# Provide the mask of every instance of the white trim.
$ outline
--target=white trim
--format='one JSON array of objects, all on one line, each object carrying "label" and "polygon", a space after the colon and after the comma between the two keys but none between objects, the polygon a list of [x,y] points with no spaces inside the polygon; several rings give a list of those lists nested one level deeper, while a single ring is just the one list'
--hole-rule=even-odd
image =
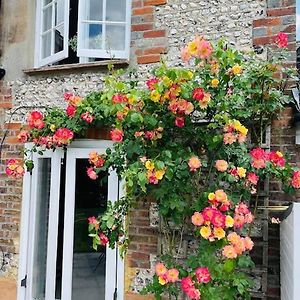
[{"label": "white trim", "polygon": [[57,246],[57,245],[59,214],[60,187],[61,167],[61,160],[63,157],[63,150],[56,150],[56,155],[54,155],[51,161],[51,181],[50,194],[49,213],[47,245],[47,252],[46,283],[45,300],[51,300],[55,299],[56,275]]},{"label": "white trim", "polygon": [[76,153],[77,152],[73,153],[68,148],[66,165],[67,167],[66,171],[65,196],[65,213],[64,217],[63,250],[62,278],[62,294],[61,296],[62,300],[71,300],[72,294],[72,275],[73,253],[73,247],[74,225],[74,217],[75,205],[74,201],[75,193],[75,175],[76,169],[75,163]]},{"label": "white trim", "polygon": [[54,26],[55,14],[54,15],[55,7],[54,2],[56,1],[51,2],[52,7],[52,11],[51,40],[51,55],[45,58],[42,58],[42,27],[43,21],[42,23],[43,11],[42,0],[36,0],[36,17],[35,40],[35,60],[34,66],[39,67],[54,63],[68,57],[69,53],[68,52],[69,45],[68,47],[69,39],[69,18],[70,0],[64,0],[64,19],[62,23],[64,27],[64,35],[63,50],[59,52],[54,54],[55,44],[55,40],[54,29],[58,26]]},{"label": "white trim", "polygon": [[[36,217],[37,201],[40,200],[37,193],[39,176],[38,172],[40,159],[51,158],[51,168],[50,191],[48,220],[49,224],[48,229],[47,242],[46,275],[45,279],[46,291],[45,300],[53,300],[55,296],[55,282],[53,287],[52,275],[55,281],[56,268],[56,251],[52,250],[57,248],[57,230],[52,229],[56,222],[58,226],[58,212],[55,211],[57,202],[59,201],[59,197],[60,179],[60,160],[64,153],[60,150],[53,151],[48,150],[42,155],[35,153],[33,155],[33,159],[35,167],[32,171],[32,176],[27,171],[24,176],[23,187],[22,220],[20,243],[20,265],[18,277],[18,287],[17,291],[18,295],[17,300],[33,299],[32,298],[34,258],[34,254],[36,243],[35,239],[36,237],[37,222]],[[27,288],[21,287],[21,280],[25,278],[27,274]],[[29,143],[24,146],[28,149],[32,147],[32,143]]]},{"label": "white trim", "polygon": [[27,242],[29,239],[29,224],[28,220],[30,220],[29,216],[30,214],[30,205],[29,201],[31,193],[31,186],[32,182],[30,173],[26,172],[23,179],[22,207],[21,212],[20,233],[20,248],[18,277],[17,290],[17,300],[25,300],[26,292],[26,288],[21,286],[21,282],[27,274],[27,259],[28,251]]},{"label": "white trim", "polygon": [[[118,282],[117,287],[118,291],[118,295],[117,299],[122,300],[124,299],[125,295],[124,296],[125,288],[125,268],[124,259],[121,258],[119,254],[118,259]],[[119,198],[121,198],[126,195],[125,186],[125,180],[121,180],[119,183]],[[126,225],[124,220],[124,222],[124,229]]]},{"label": "white trim", "polygon": [[[32,172],[32,182],[31,197],[26,200],[31,200],[30,206],[29,225],[28,249],[28,253],[27,284],[26,299],[33,299],[32,291],[33,287],[33,275],[35,247],[36,246],[35,242],[37,225],[36,214],[37,205],[39,200],[37,191],[39,186],[38,185],[40,174],[38,174],[39,166],[39,160],[49,158],[51,159],[51,172],[50,187],[50,191],[49,206],[55,195],[59,194],[59,186],[56,181],[54,177],[59,177],[60,171],[60,162],[58,165],[57,161],[61,158],[61,151],[56,151],[46,150],[43,155],[34,154],[33,159],[35,167]],[[53,233],[51,233],[51,241],[49,238],[50,227],[48,225],[47,248],[48,248],[46,260],[47,264],[46,269],[45,285],[47,286],[49,272],[56,273],[56,262],[54,266],[51,266],[52,269],[48,271],[49,264],[48,260],[53,261],[53,256],[55,256],[55,263],[56,261],[56,251],[49,251],[49,247],[53,241]],[[50,212],[50,210],[48,216],[48,221],[52,223]],[[52,193],[56,193],[53,197]],[[51,299],[47,297],[46,300]],[[48,289],[48,295],[49,293],[49,287]]]},{"label": "white trim", "polygon": [[[111,251],[107,245],[106,247],[106,274],[105,281],[106,279],[105,287],[106,285],[105,296],[105,300],[109,300],[114,299],[113,297],[115,289],[115,280],[116,274],[113,273],[116,269],[116,250],[112,251],[112,249]],[[108,185],[108,200],[112,201],[113,202],[117,201],[118,197],[119,190],[118,183],[118,176],[116,172],[111,170],[109,170]]]}]

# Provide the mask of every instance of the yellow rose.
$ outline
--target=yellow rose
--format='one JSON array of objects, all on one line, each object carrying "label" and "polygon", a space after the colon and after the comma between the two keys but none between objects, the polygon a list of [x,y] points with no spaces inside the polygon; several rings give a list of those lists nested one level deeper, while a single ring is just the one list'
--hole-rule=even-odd
[{"label": "yellow rose", "polygon": [[162,277],[160,275],[158,278],[159,284],[164,285],[168,282]]},{"label": "yellow rose", "polygon": [[213,200],[215,199],[215,194],[213,193],[209,193],[208,198],[211,202]]},{"label": "yellow rose", "polygon": [[215,78],[216,79],[211,80],[211,85],[214,89],[215,88],[219,85],[219,80]]},{"label": "yellow rose", "polygon": [[161,96],[159,92],[155,90],[153,90],[150,95],[150,97],[153,102],[157,102],[159,101]]},{"label": "yellow rose", "polygon": [[246,177],[246,169],[242,167],[238,167],[237,169],[237,173],[240,178],[242,178]]},{"label": "yellow rose", "polygon": [[234,220],[231,216],[227,215],[225,221],[225,225],[228,229],[229,228],[233,227],[234,223]]},{"label": "yellow rose", "polygon": [[161,180],[163,177],[165,173],[165,170],[157,170],[155,173],[155,175],[156,179]]},{"label": "yellow rose", "polygon": [[146,169],[152,171],[154,168],[154,163],[149,160],[147,160],[145,164]]},{"label": "yellow rose", "polygon": [[132,97],[128,98],[128,103],[132,105],[133,104],[136,102],[136,99]]},{"label": "yellow rose", "polygon": [[214,233],[214,237],[218,239],[219,240],[224,238],[225,236],[225,232],[222,228],[218,227],[220,228],[214,228],[214,232],[212,233]]},{"label": "yellow rose", "polygon": [[57,127],[53,124],[51,125],[50,126],[50,130],[53,132],[55,132],[56,128]]},{"label": "yellow rose", "polygon": [[203,238],[208,239],[211,235],[211,228],[206,226],[202,226],[200,230],[200,234]]},{"label": "yellow rose", "polygon": [[233,66],[232,69],[233,74],[236,75],[241,74],[243,70],[242,71],[242,67],[239,65],[237,64]]},{"label": "yellow rose", "polygon": [[187,46],[189,54],[194,55],[196,55],[198,50],[197,47],[197,45],[195,41],[193,41],[187,44],[189,45]]}]

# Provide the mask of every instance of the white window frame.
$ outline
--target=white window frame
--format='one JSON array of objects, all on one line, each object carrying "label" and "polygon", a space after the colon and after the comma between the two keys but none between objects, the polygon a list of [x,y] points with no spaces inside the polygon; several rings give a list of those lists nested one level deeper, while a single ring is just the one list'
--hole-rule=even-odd
[{"label": "white window frame", "polygon": [[[18,300],[33,300],[32,295],[32,276],[34,248],[33,250],[36,225],[36,192],[38,180],[37,168],[38,158],[51,158],[51,172],[49,218],[47,254],[46,285],[45,300],[55,300],[56,260],[56,251],[52,251],[57,248],[57,244],[59,203],[61,159],[63,156],[63,150],[50,151],[50,150],[45,152],[42,156],[35,154],[33,159],[36,166],[33,171],[31,176],[27,171],[24,177],[23,188],[22,219],[20,246],[20,257],[18,281]],[[61,300],[71,300],[72,294],[73,249],[74,231],[75,189],[75,166],[77,158],[87,158],[90,151],[95,150],[103,154],[107,148],[112,146],[112,141],[91,141],[75,141],[68,147],[67,152],[65,194],[65,208],[64,225],[63,256],[62,283],[62,291]],[[124,300],[124,262],[119,255],[116,263],[116,250],[112,250],[107,245],[106,252],[106,269],[105,300],[111,300],[115,291],[115,272],[117,269],[117,300]],[[115,201],[124,195],[124,193],[115,171],[110,170],[108,181],[108,200]],[[27,274],[27,287],[21,287],[21,282]],[[31,147],[27,143],[26,148]]]},{"label": "white window frame", "polygon": [[51,55],[45,58],[42,58],[42,42],[43,20],[42,18],[43,14],[43,0],[36,0],[36,19],[35,42],[35,67],[39,67],[54,63],[59,61],[68,57],[69,53],[68,49],[69,47],[69,16],[70,0],[64,0],[64,18],[63,22],[64,26],[64,35],[63,50],[59,52],[54,54],[55,40],[53,29],[54,29],[54,20],[55,16],[54,11],[54,2],[57,2],[57,0],[52,0],[51,4],[52,6],[52,21],[51,32],[52,30],[51,37]]},{"label": "white window frame", "polygon": [[[85,5],[87,5],[87,0],[79,0],[78,21],[78,36],[77,55],[80,57],[98,58],[121,59],[129,59],[130,53],[130,48],[131,26],[131,0],[122,0],[126,2],[126,15],[125,22],[110,21],[106,21],[106,2],[110,0],[103,0],[103,16],[102,21],[91,21],[92,24],[96,24],[103,25],[103,36],[106,37],[106,25],[113,24],[111,25],[116,25],[120,24],[125,25],[125,49],[121,51],[119,50],[95,49],[88,49],[84,48],[84,44],[83,39],[85,34],[84,32],[83,23],[89,23],[85,18],[84,13],[85,9]],[[102,44],[104,47],[105,39],[103,39]]]}]

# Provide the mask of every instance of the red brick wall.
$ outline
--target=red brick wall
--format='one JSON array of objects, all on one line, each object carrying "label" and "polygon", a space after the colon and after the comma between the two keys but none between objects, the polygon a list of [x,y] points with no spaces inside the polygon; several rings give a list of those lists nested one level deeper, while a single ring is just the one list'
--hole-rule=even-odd
[{"label": "red brick wall", "polygon": [[[290,55],[288,59],[287,64],[295,66],[296,60],[296,0],[267,0],[267,8],[266,12],[267,16],[253,22],[253,44],[257,46],[260,45],[274,46],[274,40],[278,32],[283,32],[287,33],[289,42],[288,47],[290,51]],[[293,124],[293,109],[289,106],[279,117],[278,119],[273,121],[271,129],[271,149],[290,153],[292,162],[300,164],[299,149],[295,144],[295,128]],[[271,300],[280,299],[280,250],[279,225],[275,224],[269,224],[268,255],[268,274],[267,299]],[[295,197],[286,196],[281,192],[280,185],[276,182],[270,181],[270,205],[286,205],[290,201],[300,200],[299,195]],[[270,212],[270,217],[275,213]]]},{"label": "red brick wall", "polygon": [[18,141],[17,136],[21,125],[17,123],[4,124],[5,112],[8,109],[12,107],[12,100],[11,89],[4,81],[0,81],[0,131],[1,143],[5,134],[6,138],[2,146],[0,166],[0,245],[4,252],[14,253],[18,253],[20,216],[22,193],[22,179],[10,179],[5,174],[6,161],[11,158],[20,158],[20,152],[22,148]]},{"label": "red brick wall", "polygon": [[159,62],[161,58],[161,54],[167,53],[167,47],[166,30],[162,28],[155,28],[155,6],[162,5],[166,4],[167,0],[132,0],[132,35],[131,46],[133,50],[133,54],[136,59],[138,64],[143,64]]},{"label": "red brick wall", "polygon": [[150,221],[149,210],[151,202],[150,203],[149,199],[144,201],[140,201],[137,206],[138,208],[133,209],[130,214],[129,219],[129,229],[131,244],[130,242],[128,257],[128,266],[134,268],[143,268],[150,269],[150,254],[157,254],[157,229],[150,227]]}]

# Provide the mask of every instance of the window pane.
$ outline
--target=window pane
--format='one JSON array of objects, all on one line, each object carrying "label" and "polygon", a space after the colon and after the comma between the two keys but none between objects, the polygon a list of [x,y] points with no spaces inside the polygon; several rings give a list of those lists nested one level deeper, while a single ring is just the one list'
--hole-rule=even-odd
[{"label": "window pane", "polygon": [[126,20],[126,0],[107,0],[106,3],[106,20],[109,21],[118,21],[125,22]]},{"label": "window pane", "polygon": [[51,55],[51,31],[47,33],[42,36],[42,58],[45,58]]},{"label": "window pane", "polygon": [[64,21],[64,0],[58,0],[55,4],[55,20],[54,25],[56,26],[60,24]]},{"label": "window pane", "polygon": [[89,164],[87,159],[77,159],[76,164],[76,178],[75,201],[74,237],[72,286],[72,300],[105,300],[105,294],[106,259],[106,247],[101,247],[97,253],[92,248],[92,239],[88,235],[88,225],[87,218],[91,216],[96,216],[103,213],[107,206],[107,195],[108,191],[107,178],[107,173],[102,173],[97,180],[93,181],[87,176],[86,171]]},{"label": "window pane", "polygon": [[43,10],[43,32],[44,32],[50,29],[51,27],[52,29],[52,6],[51,6],[47,7],[47,8]]},{"label": "window pane", "polygon": [[86,49],[102,49],[102,25],[96,24],[83,24],[83,47]]},{"label": "window pane", "polygon": [[49,215],[50,184],[51,174],[51,159],[49,158],[38,159],[38,175],[37,190],[36,213],[35,217],[36,223],[34,242],[33,272],[33,284],[32,288],[33,298],[40,300],[45,299],[46,266],[47,256],[48,223]]},{"label": "window pane", "polygon": [[[88,11],[87,20],[98,21],[102,21],[103,19],[103,0],[90,0],[88,1],[87,2],[87,9]],[[89,11],[88,9],[89,7]]]},{"label": "window pane", "polygon": [[59,26],[55,29],[54,30],[55,43],[54,52],[55,53],[59,52],[63,50],[64,40],[64,26],[62,25],[60,26]]},{"label": "window pane", "polygon": [[115,25],[107,25],[106,28],[106,41],[105,46],[106,50],[125,50],[125,26]]}]

